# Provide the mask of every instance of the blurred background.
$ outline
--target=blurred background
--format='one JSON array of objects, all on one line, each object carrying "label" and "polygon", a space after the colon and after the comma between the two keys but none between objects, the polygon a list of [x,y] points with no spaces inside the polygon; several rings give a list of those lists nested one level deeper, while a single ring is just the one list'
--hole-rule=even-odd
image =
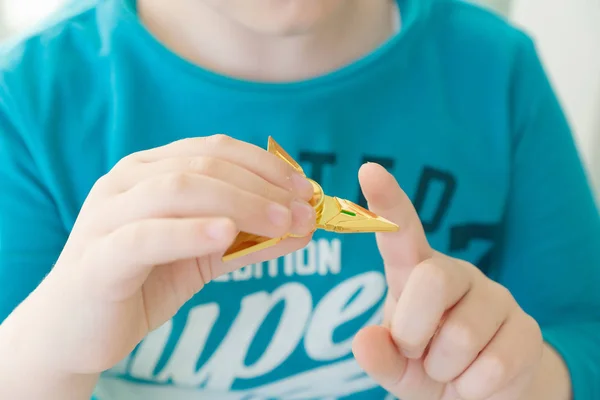
[{"label": "blurred background", "polygon": [[[561,100],[575,133],[578,144],[600,199],[600,0],[469,0],[489,8],[501,14],[529,32],[535,39],[548,72]],[[0,0],[0,41],[32,27],[67,1],[82,1],[80,0]]]}]

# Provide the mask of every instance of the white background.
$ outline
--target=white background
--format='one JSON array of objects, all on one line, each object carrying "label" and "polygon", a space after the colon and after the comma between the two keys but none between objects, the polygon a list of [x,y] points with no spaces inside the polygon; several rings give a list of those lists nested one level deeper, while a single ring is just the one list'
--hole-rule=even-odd
[{"label": "white background", "polygon": [[[536,39],[541,55],[575,132],[577,140],[592,177],[600,192],[600,0],[471,0],[487,6],[509,17],[512,21],[525,29]],[[0,0],[0,37],[19,31],[37,22],[66,0]]]}]

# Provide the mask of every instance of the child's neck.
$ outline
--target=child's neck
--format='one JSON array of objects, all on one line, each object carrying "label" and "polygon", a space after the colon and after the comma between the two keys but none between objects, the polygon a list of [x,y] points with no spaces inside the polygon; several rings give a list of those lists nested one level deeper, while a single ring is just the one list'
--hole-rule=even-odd
[{"label": "child's neck", "polygon": [[201,1],[191,1],[137,0],[140,17],[149,30],[171,50],[194,63],[217,72],[249,80],[276,82],[301,80],[321,75],[342,67],[371,52],[391,37],[397,28],[394,16],[393,0],[362,0],[346,1],[337,14],[332,17],[312,32],[300,35],[278,36],[253,32],[213,10]]}]

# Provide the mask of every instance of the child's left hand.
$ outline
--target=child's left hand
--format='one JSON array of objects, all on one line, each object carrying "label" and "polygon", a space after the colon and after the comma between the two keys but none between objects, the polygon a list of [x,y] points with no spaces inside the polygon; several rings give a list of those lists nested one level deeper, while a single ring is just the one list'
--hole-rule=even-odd
[{"label": "child's left hand", "polygon": [[372,210],[400,226],[400,232],[379,234],[377,238],[379,249],[384,260],[389,291],[385,306],[383,326],[370,327],[359,332],[354,341],[354,354],[361,367],[386,390],[403,400],[519,400],[530,385],[534,374],[539,367],[544,344],[539,327],[535,320],[521,309],[507,289],[488,278],[472,264],[437,253],[429,246],[420,221],[409,199],[400,188],[393,177],[378,165],[371,164],[362,168],[360,174],[361,186]]}]

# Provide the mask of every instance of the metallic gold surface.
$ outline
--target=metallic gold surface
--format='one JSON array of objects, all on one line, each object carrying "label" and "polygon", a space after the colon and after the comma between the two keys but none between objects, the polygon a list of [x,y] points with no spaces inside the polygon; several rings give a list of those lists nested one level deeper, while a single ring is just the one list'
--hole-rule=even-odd
[{"label": "metallic gold surface", "polygon": [[[400,229],[397,225],[348,200],[326,195],[320,185],[315,181],[308,179],[314,187],[314,193],[310,203],[316,210],[316,229],[340,233],[359,233],[394,232]],[[271,238],[240,232],[233,243],[223,256],[223,261],[227,261],[268,248],[289,237],[295,236],[290,234],[277,238]],[[300,165],[277,143],[270,136],[267,150],[288,163],[299,173],[306,176]]]}]

